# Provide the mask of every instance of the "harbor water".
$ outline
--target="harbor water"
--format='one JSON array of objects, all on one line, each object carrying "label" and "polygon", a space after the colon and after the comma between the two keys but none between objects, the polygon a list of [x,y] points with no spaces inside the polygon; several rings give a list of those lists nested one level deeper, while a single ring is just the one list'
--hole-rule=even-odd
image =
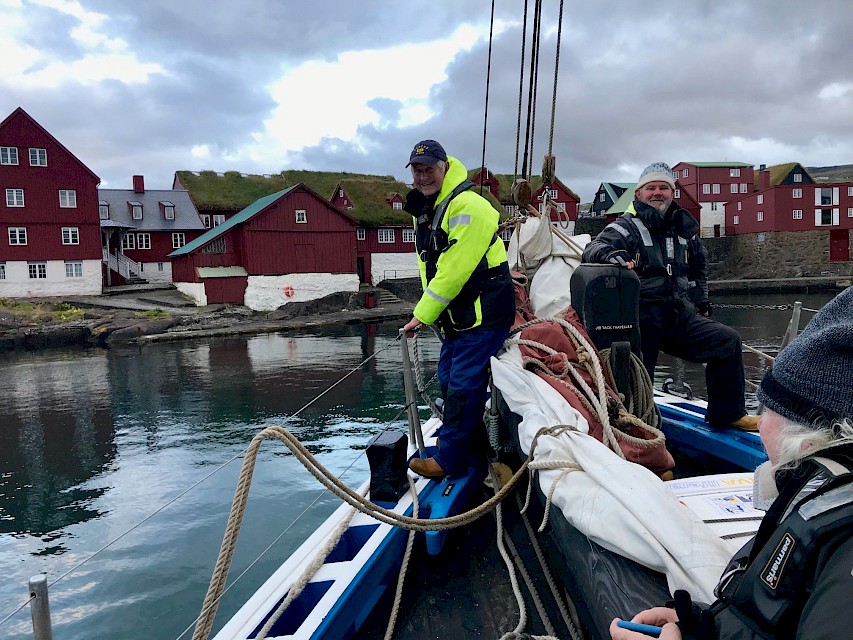
[{"label": "harbor water", "polygon": [[[385,429],[406,430],[397,322],[291,335],[271,334],[231,339],[209,339],[97,350],[71,349],[7,353],[0,356],[3,384],[0,407],[0,617],[0,638],[21,639],[33,637],[28,605],[12,615],[28,598],[27,580],[41,572],[48,577],[54,636],[65,640],[190,638],[221,542],[242,460],[241,454],[253,436],[265,426],[282,425],[292,431],[325,466],[355,487],[369,475],[364,450],[370,438]],[[338,504],[278,441],[268,440],[262,447],[229,582],[244,573],[222,599],[216,630]],[[792,312],[772,307],[791,304],[793,296],[719,297],[714,317],[739,329],[746,343],[770,349],[779,344]],[[658,386],[667,376],[689,384],[699,396],[704,390],[701,367],[662,357],[656,375]],[[419,341],[419,355],[429,376],[433,374],[440,344],[427,332]],[[746,354],[748,377],[758,379],[767,362]],[[806,308],[819,309],[833,294],[798,296]],[[812,315],[804,311],[802,327]],[[305,408],[313,398],[336,386]]]}]

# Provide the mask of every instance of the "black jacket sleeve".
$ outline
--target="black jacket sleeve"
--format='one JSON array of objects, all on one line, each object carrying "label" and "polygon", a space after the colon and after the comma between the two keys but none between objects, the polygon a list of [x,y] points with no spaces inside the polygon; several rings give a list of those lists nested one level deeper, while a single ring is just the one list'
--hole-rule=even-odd
[{"label": "black jacket sleeve", "polygon": [[636,241],[629,222],[625,222],[622,218],[618,218],[609,224],[585,247],[582,257],[582,263],[616,263],[615,259],[618,255],[626,262],[633,259],[636,248]]}]

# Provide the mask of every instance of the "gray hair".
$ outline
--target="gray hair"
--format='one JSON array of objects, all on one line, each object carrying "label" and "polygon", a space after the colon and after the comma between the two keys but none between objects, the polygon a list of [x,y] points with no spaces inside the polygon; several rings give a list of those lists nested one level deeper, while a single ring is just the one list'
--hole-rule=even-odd
[{"label": "gray hair", "polygon": [[436,164],[440,167],[442,171],[446,171],[447,166],[447,162],[443,160],[438,160]]},{"label": "gray hair", "polygon": [[845,418],[820,426],[808,426],[799,424],[782,417],[782,424],[777,437],[778,453],[778,459],[772,466],[773,473],[781,469],[793,469],[798,467],[805,458],[826,449],[844,444],[853,443],[853,419]]}]

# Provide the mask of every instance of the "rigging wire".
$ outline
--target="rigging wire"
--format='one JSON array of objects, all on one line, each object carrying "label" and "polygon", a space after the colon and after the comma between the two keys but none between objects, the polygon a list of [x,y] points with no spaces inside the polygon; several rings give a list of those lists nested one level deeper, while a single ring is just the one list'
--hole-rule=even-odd
[{"label": "rigging wire", "polygon": [[555,64],[551,117],[548,150],[548,155],[552,156],[555,125],[555,120],[557,93],[558,77],[561,43],[561,38],[563,14],[564,0],[560,0],[556,45]]},{"label": "rigging wire", "polygon": [[516,143],[514,173],[514,181],[517,181],[519,177],[519,167],[518,167],[520,151],[521,121],[523,102],[524,74],[526,51],[526,39],[528,12],[528,1],[525,0],[524,5],[522,32],[520,64],[518,106],[517,115]]},{"label": "rigging wire", "polygon": [[495,8],[495,0],[492,0],[491,7],[491,11],[487,68],[484,119],[482,153],[480,173],[480,188],[479,192],[482,197],[484,186],[485,178],[484,174],[485,170],[486,143],[489,97],[493,35]]}]

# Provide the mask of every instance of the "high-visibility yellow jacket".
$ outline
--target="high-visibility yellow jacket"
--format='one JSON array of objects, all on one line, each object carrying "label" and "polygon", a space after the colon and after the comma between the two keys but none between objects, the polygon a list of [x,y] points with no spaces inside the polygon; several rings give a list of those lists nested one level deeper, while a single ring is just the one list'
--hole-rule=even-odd
[{"label": "high-visibility yellow jacket", "polygon": [[[462,331],[481,326],[510,325],[515,313],[514,297],[503,241],[496,236],[499,215],[489,202],[474,191],[467,190],[463,184],[467,181],[467,170],[459,160],[451,156],[443,183],[433,205],[429,199],[414,191],[408,195],[406,209],[414,215],[419,268],[424,292],[413,313],[416,318],[426,324],[437,324],[447,331]],[[432,229],[440,215],[439,223]]]}]

